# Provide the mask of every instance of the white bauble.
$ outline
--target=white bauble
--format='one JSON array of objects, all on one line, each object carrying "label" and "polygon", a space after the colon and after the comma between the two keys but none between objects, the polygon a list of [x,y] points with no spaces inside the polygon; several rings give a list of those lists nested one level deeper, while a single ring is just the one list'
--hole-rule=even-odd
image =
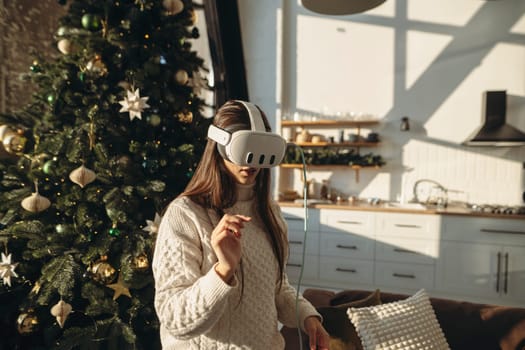
[{"label": "white bauble", "polygon": [[175,15],[183,11],[184,7],[183,1],[179,0],[163,0],[163,5],[167,12],[171,15]]}]

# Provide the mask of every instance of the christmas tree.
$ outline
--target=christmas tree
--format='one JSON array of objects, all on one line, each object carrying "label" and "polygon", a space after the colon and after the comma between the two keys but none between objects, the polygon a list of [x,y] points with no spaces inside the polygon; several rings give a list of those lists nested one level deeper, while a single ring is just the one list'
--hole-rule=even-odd
[{"label": "christmas tree", "polygon": [[202,153],[209,119],[203,117],[204,100],[199,97],[201,89],[208,89],[203,61],[192,48],[191,40],[198,37],[195,6],[190,0],[59,0],[68,11],[58,24],[55,39],[59,53],[53,60],[36,57],[27,74],[28,81],[37,87],[25,108],[0,115],[0,140],[11,158],[0,161],[0,349],[126,349],[159,348],[158,322],[153,305],[154,287],[150,266],[156,233],[163,209],[185,186]]}]

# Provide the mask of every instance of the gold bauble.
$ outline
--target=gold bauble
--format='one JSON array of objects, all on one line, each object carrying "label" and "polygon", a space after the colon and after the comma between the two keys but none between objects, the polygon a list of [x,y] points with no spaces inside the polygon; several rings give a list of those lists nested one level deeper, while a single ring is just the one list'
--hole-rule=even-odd
[{"label": "gold bauble", "polygon": [[175,79],[178,84],[183,85],[187,84],[189,77],[188,73],[185,70],[181,69],[177,71],[175,75]]},{"label": "gold bauble", "polygon": [[72,171],[69,176],[70,180],[78,185],[83,188],[83,187],[92,182],[96,179],[96,175],[95,172],[88,168],[83,165],[81,165],[81,166]]},{"label": "gold bauble", "polygon": [[107,68],[100,55],[96,55],[94,58],[87,63],[86,68],[89,72],[97,74],[101,76],[105,76],[108,72]]},{"label": "gold bauble", "polygon": [[0,141],[3,141],[4,137],[5,137],[10,134],[12,134],[15,132],[7,125],[0,125]]},{"label": "gold bauble", "polygon": [[23,152],[27,139],[23,136],[15,132],[9,132],[2,137],[2,142],[5,150],[10,153],[14,154],[18,154]]},{"label": "gold bauble", "polygon": [[179,121],[183,123],[189,124],[192,122],[193,118],[193,113],[190,111],[186,111],[179,113],[178,116]]},{"label": "gold bauble", "polygon": [[17,323],[17,329],[19,333],[23,335],[27,335],[33,333],[37,328],[39,323],[38,319],[34,313],[33,310],[29,310],[23,313],[22,313],[18,316]]},{"label": "gold bauble", "polygon": [[101,259],[91,264],[91,265],[88,269],[93,279],[103,284],[107,284],[112,283],[115,279],[117,271],[107,262],[107,257],[102,257]]},{"label": "gold bauble", "polygon": [[196,25],[198,19],[197,12],[193,9],[191,9],[190,12],[191,19],[191,23],[193,26]]},{"label": "gold bauble", "polygon": [[49,199],[45,197],[40,195],[38,192],[34,192],[28,197],[22,200],[21,205],[24,209],[31,212],[36,213],[46,210],[51,204],[50,200]]},{"label": "gold bauble", "polygon": [[133,258],[133,268],[138,271],[145,271],[149,269],[150,263],[149,265],[149,260],[146,254],[143,253]]}]

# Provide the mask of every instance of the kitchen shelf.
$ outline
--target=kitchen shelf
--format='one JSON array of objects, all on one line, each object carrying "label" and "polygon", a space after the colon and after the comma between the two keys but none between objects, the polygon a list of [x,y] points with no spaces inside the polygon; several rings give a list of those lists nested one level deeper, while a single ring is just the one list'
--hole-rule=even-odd
[{"label": "kitchen shelf", "polygon": [[343,127],[351,127],[370,126],[379,124],[381,122],[378,120],[328,120],[306,121],[296,121],[284,120],[280,122],[282,127],[322,127],[330,128]]},{"label": "kitchen shelf", "polygon": [[[359,174],[360,170],[365,169],[379,169],[381,166],[372,165],[370,166],[354,165],[330,164],[307,164],[306,167],[307,170],[321,170],[346,169],[353,170],[355,173],[357,183],[359,180]],[[280,163],[280,168],[287,169],[303,169],[303,164]]]},{"label": "kitchen shelf", "polygon": [[342,142],[338,143],[332,142],[334,143],[328,142],[295,142],[296,145],[303,147],[375,147],[379,146],[380,142],[371,142],[361,141],[359,142]]}]

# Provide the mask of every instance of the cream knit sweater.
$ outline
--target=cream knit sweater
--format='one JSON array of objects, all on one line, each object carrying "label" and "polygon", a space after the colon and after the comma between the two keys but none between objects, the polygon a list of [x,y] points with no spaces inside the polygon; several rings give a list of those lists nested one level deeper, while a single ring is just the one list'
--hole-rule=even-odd
[{"label": "cream knit sweater", "polygon": [[[297,327],[296,302],[296,292],[285,277],[282,288],[278,289],[278,265],[264,228],[255,210],[253,196],[253,186],[239,186],[239,200],[227,213],[248,215],[253,219],[244,226],[242,239],[244,280],[244,292],[241,300],[241,282],[238,274],[233,286],[226,284],[213,269],[217,259],[210,242],[211,232],[220,219],[212,210],[207,210],[185,197],[176,199],[169,205],[160,226],[152,265],[156,288],[155,305],[161,325],[161,338],[163,349],[186,350],[190,349],[217,350],[225,349],[278,350],[284,348],[284,341],[278,330],[278,321],[289,327]],[[300,297],[298,301],[298,312],[301,329],[307,316],[320,316],[309,302]],[[285,226],[278,206],[274,202],[272,205]]]}]

